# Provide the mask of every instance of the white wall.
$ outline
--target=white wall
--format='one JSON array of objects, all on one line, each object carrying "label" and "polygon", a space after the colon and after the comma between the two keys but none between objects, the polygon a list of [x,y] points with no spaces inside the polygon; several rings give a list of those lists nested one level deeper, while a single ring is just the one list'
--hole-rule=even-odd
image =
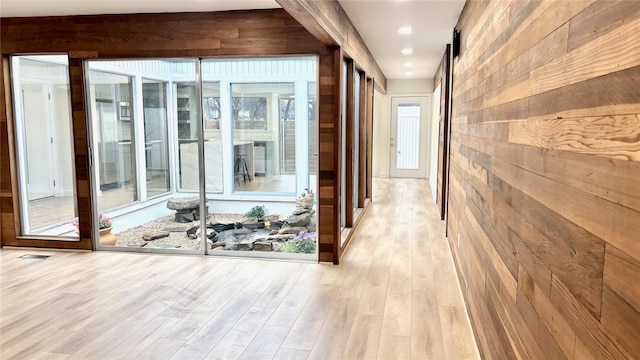
[{"label": "white wall", "polygon": [[[428,96],[432,94],[433,90],[433,79],[429,78],[424,78],[420,79],[388,79],[387,84],[387,95],[374,91],[374,121],[373,162],[372,172],[374,176],[389,177],[389,155],[391,111],[391,98],[395,96]],[[431,113],[428,120],[431,124]],[[428,154],[427,158],[431,157]]]}]

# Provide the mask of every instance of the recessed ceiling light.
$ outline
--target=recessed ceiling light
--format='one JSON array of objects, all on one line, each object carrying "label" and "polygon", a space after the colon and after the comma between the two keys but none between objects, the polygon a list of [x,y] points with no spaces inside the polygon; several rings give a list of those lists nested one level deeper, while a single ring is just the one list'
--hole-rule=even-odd
[{"label": "recessed ceiling light", "polygon": [[406,48],[402,50],[401,49],[402,54],[407,55],[411,55],[413,53],[413,49],[411,48]]},{"label": "recessed ceiling light", "polygon": [[410,27],[402,27],[397,30],[397,31],[399,34],[408,35],[412,33],[412,28]]},{"label": "recessed ceiling light", "polygon": [[406,74],[404,75],[408,76],[412,76],[413,74],[413,72],[409,71],[404,73]]},{"label": "recessed ceiling light", "polygon": [[403,65],[403,66],[408,68],[412,67],[413,64],[410,62],[405,62]]}]

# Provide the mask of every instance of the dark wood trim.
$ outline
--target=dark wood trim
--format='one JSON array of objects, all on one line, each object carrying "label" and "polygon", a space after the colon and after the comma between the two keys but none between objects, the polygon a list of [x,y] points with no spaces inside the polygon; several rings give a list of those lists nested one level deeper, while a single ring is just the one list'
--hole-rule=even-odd
[{"label": "dark wood trim", "polygon": [[275,0],[278,4],[319,40],[328,46],[341,46],[346,54],[351,58],[367,73],[371,74],[380,93],[386,93],[387,80],[357,30],[340,4],[337,0],[316,1],[300,0]]},{"label": "dark wood trim", "polygon": [[449,150],[450,145],[449,141],[451,129],[450,118],[450,88],[451,84],[450,61],[450,44],[447,44],[440,67],[441,71],[441,77],[444,81],[442,82],[441,91],[439,130],[438,159],[438,176],[436,197],[436,201],[440,214],[441,221],[446,217],[448,186],[448,172]]},{"label": "dark wood trim", "polygon": [[69,57],[69,70],[71,101],[71,108],[73,124],[74,150],[74,156],[76,193],[81,249],[93,250],[92,234],[93,230],[93,215],[91,211],[81,211],[85,209],[92,209],[93,201],[91,194],[91,182],[92,176],[89,164],[89,157],[93,155],[89,153],[89,148],[88,144],[89,138],[85,105],[85,87],[83,63],[82,59]]},{"label": "dark wood trim", "polygon": [[366,86],[367,82],[366,73],[362,72],[359,83],[359,119],[357,119],[359,128],[358,151],[359,158],[358,161],[359,166],[357,170],[358,172],[358,208],[363,208],[366,195],[366,180],[368,164],[367,161],[367,149],[369,145],[367,141],[367,92],[366,94],[367,88]]},{"label": "dark wood trim", "polygon": [[10,238],[3,242],[3,246],[27,247],[40,248],[64,249],[83,250],[89,250],[85,241],[67,241],[54,238],[29,236],[17,236],[19,237]]},{"label": "dark wood trim", "polygon": [[16,189],[15,174],[15,165],[10,159],[14,157],[13,136],[14,133],[12,123],[9,121],[13,114],[11,88],[10,80],[9,60],[8,56],[2,56],[1,66],[2,78],[0,78],[0,97],[5,105],[3,110],[0,114],[0,245],[5,245],[11,239],[15,239],[18,230],[14,213],[16,206],[17,197],[13,195]]},{"label": "dark wood trim", "polygon": [[71,16],[27,18],[3,18],[0,26],[2,39],[1,48],[4,54],[54,53],[69,53],[71,57],[112,59],[131,58],[249,56],[255,57],[281,55],[316,54],[324,50],[326,46],[316,39],[282,9],[215,12],[201,13],[139,14]]},{"label": "dark wood trim", "polygon": [[345,215],[345,227],[353,227],[354,222],[353,199],[354,189],[353,185],[354,171],[354,160],[355,141],[354,137],[355,133],[355,121],[355,62],[351,59],[344,59],[347,63],[346,84],[346,145],[344,148],[346,152],[346,164],[345,185],[346,183],[345,195],[346,199],[342,199],[345,203],[346,214]]},{"label": "dark wood trim", "polygon": [[319,190],[318,199],[319,260],[338,264],[341,255],[340,242],[340,213],[341,169],[340,165],[341,135],[341,90],[342,52],[340,48],[333,48],[320,55],[319,69],[319,167],[318,186]]}]

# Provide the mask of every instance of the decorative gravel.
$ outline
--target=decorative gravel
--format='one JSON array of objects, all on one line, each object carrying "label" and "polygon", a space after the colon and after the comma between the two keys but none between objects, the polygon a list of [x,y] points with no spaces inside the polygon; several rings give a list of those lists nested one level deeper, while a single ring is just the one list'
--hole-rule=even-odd
[{"label": "decorative gravel", "polygon": [[[175,216],[172,214],[143,224],[126,230],[122,232],[116,233],[116,246],[125,247],[170,248],[177,248],[189,250],[196,250],[200,249],[201,239],[190,239],[185,231],[195,225],[199,225],[201,221],[194,221],[190,223],[179,223],[174,221]],[[222,223],[226,224],[239,222],[244,223],[257,222],[256,218],[248,218],[242,214],[210,214],[208,220],[210,224]],[[146,241],[142,239],[143,235],[149,232],[161,230],[169,231],[170,236],[150,241]],[[278,220],[279,215],[270,215],[267,220]]]}]

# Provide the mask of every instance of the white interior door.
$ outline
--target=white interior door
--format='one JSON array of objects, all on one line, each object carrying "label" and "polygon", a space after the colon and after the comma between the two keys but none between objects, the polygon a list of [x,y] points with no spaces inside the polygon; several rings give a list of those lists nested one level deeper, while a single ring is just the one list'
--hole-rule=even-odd
[{"label": "white interior door", "polygon": [[391,177],[418,178],[426,178],[428,139],[427,135],[429,130],[428,121],[430,112],[429,109],[429,96],[422,97],[396,97],[392,98],[392,114],[390,134],[390,169],[389,173]]},{"label": "white interior door", "polygon": [[26,154],[25,178],[27,185],[27,194],[28,200],[32,200],[55,196],[55,190],[53,164],[53,141],[51,129],[50,112],[49,106],[50,98],[48,86],[40,84],[23,84],[22,88],[24,123],[25,148]]}]

